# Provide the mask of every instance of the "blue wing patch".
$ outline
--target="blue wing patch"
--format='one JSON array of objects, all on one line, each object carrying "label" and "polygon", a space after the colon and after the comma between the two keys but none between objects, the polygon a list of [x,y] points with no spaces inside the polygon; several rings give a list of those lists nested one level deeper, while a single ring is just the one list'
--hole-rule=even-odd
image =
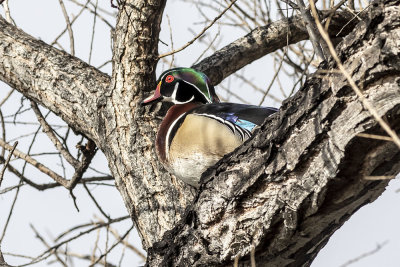
[{"label": "blue wing patch", "polygon": [[228,113],[224,118],[224,119],[233,123],[242,128],[247,130],[251,132],[257,125],[256,124],[249,121],[243,119],[239,119],[234,113]]},{"label": "blue wing patch", "polygon": [[245,129],[251,132],[257,125],[256,124],[249,121],[243,120],[244,119],[239,119],[234,123],[240,127]]}]

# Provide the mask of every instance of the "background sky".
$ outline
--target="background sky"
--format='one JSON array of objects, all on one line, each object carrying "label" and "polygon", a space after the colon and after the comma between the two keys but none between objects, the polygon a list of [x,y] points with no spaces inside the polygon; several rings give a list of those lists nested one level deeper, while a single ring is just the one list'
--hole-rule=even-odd
[{"label": "background sky", "polygon": [[[21,254],[35,257],[45,250],[45,246],[37,239],[30,225],[34,226],[50,244],[54,237],[72,227],[86,222],[97,221],[99,217],[105,219],[97,209],[81,185],[74,190],[80,212],[76,211],[71,197],[65,188],[58,188],[41,192],[28,186],[22,186],[2,245],[2,250],[8,264],[21,264],[29,261],[5,253]],[[332,237],[313,263],[313,267],[341,266],[350,260],[374,250],[383,244],[379,251],[350,265],[353,266],[400,266],[397,254],[400,248],[400,219],[397,206],[400,196],[400,182],[396,178],[390,184],[385,192],[377,201],[362,208],[341,228]],[[33,36],[50,44],[66,26],[58,0],[11,0],[9,4],[12,16],[18,27]],[[160,39],[168,45],[160,44],[160,53],[172,50],[170,39],[171,34],[175,48],[180,47],[193,38],[193,32],[199,32],[204,26],[202,18],[193,3],[174,0],[169,0],[164,15]],[[36,119],[32,112],[22,112],[17,119],[29,124],[14,124],[12,115],[19,109],[29,108],[29,101],[22,102],[19,93],[13,93],[12,98],[0,108],[6,118],[7,134],[6,140],[12,144],[19,137],[18,149],[26,152],[32,140],[32,135],[37,129]],[[88,62],[94,17],[86,10],[73,26],[76,56]],[[92,65],[98,67],[111,59],[110,27],[97,17],[91,60]],[[105,186],[91,186],[90,189],[106,212],[113,218],[127,215],[122,199],[115,187]],[[261,88],[265,88],[274,74],[271,58],[268,56],[251,64],[239,72]],[[253,103],[258,104],[261,94],[241,81],[228,79],[216,88],[218,94],[233,102],[241,102],[237,98],[227,95],[221,87],[234,88],[235,93]],[[18,178],[7,172],[0,191],[0,233],[2,233],[16,190],[5,193],[1,190],[10,186],[18,184]],[[215,24],[204,38],[212,39],[217,35],[216,47],[220,48],[245,34],[243,30]],[[185,50],[175,55],[174,62],[175,66],[191,66],[202,53],[206,45],[197,42]],[[118,264],[122,256],[121,266],[137,266],[144,263],[133,253],[120,247],[111,253],[108,259]],[[69,244],[68,250],[83,254],[90,254],[98,234],[91,234]],[[45,135],[41,131],[31,153],[39,153],[45,151],[55,151]],[[111,14],[99,13],[114,26],[116,9],[111,8],[109,0],[100,0],[97,5]],[[58,156],[36,156],[42,162],[59,173],[63,172]],[[26,170],[27,175],[39,183],[53,182],[29,165]],[[106,160],[99,151],[93,161],[96,170],[109,174]],[[70,19],[82,9],[72,1],[64,0]],[[112,225],[122,235],[133,224],[128,220]],[[65,50],[69,52],[69,39],[67,33],[60,38],[59,42]],[[4,98],[11,89],[5,84],[0,82],[0,99]],[[128,241],[140,248],[140,240],[135,232],[128,237]],[[102,229],[99,242],[104,253],[107,236]],[[47,119],[54,124],[60,125],[60,131],[63,131],[61,120],[52,115]],[[280,102],[267,98],[263,105],[279,107]],[[283,101],[284,95],[273,85],[271,93]],[[158,74],[170,66],[161,60],[157,70]],[[73,147],[79,141],[79,137],[70,137],[69,144]],[[292,80],[282,78],[283,86],[292,87]],[[111,63],[100,69],[111,75]],[[86,266],[88,261],[74,261],[75,266]],[[23,162],[14,160],[13,164],[22,168]],[[34,266],[47,266],[51,259]],[[67,168],[66,177],[72,176],[72,171]],[[95,171],[89,171],[85,176],[96,175]],[[112,244],[112,237],[108,236],[108,247]],[[208,14],[212,20],[218,13]],[[4,11],[0,6],[0,14],[4,17]],[[212,53],[211,49],[202,58]],[[86,0],[75,0],[81,4]],[[97,0],[91,0],[94,5]],[[58,266],[58,261],[52,266]]]}]

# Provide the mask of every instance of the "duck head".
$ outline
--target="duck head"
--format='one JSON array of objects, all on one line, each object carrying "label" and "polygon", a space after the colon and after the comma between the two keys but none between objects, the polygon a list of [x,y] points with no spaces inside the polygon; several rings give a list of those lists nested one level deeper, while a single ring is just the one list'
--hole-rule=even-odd
[{"label": "duck head", "polygon": [[191,68],[173,68],[162,73],[157,81],[157,86],[153,95],[143,100],[142,105],[145,105],[158,102],[160,101],[171,102],[175,104],[184,104],[192,102],[196,102],[204,104],[220,102],[218,97],[215,92],[215,90],[207,76],[203,73]]}]

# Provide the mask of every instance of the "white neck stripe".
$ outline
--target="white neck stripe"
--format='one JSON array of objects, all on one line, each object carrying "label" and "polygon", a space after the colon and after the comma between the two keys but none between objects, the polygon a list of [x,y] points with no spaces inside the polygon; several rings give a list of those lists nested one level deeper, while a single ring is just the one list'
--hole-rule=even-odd
[{"label": "white neck stripe", "polygon": [[186,112],[182,114],[177,118],[177,119],[172,122],[167,132],[165,142],[165,153],[167,161],[169,161],[169,145],[170,147],[169,141],[169,137],[173,128],[180,118],[186,114]]}]

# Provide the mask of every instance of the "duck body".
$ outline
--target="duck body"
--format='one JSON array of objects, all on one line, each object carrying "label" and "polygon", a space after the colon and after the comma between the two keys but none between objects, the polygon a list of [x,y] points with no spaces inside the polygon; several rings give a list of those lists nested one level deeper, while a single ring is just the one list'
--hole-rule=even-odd
[{"label": "duck body", "polygon": [[156,147],[161,161],[166,168],[172,173],[185,182],[193,186],[197,187],[202,173],[208,168],[213,165],[225,155],[231,152],[249,138],[262,122],[270,115],[277,111],[273,108],[266,108],[254,106],[230,103],[215,103],[207,104],[189,103],[181,105],[175,105],[169,109],[158,131],[156,142]]},{"label": "duck body", "polygon": [[[220,103],[211,84],[205,75],[192,69],[182,68],[176,68],[163,73],[160,78],[154,95],[144,100],[144,105],[162,99],[175,103],[168,111],[159,128],[156,139],[156,151],[161,162],[167,170],[185,182],[198,188],[201,174],[225,155],[231,152],[252,136],[254,132],[263,122],[269,116],[278,110],[274,108],[232,103]],[[169,84],[166,89],[163,85]]]}]

